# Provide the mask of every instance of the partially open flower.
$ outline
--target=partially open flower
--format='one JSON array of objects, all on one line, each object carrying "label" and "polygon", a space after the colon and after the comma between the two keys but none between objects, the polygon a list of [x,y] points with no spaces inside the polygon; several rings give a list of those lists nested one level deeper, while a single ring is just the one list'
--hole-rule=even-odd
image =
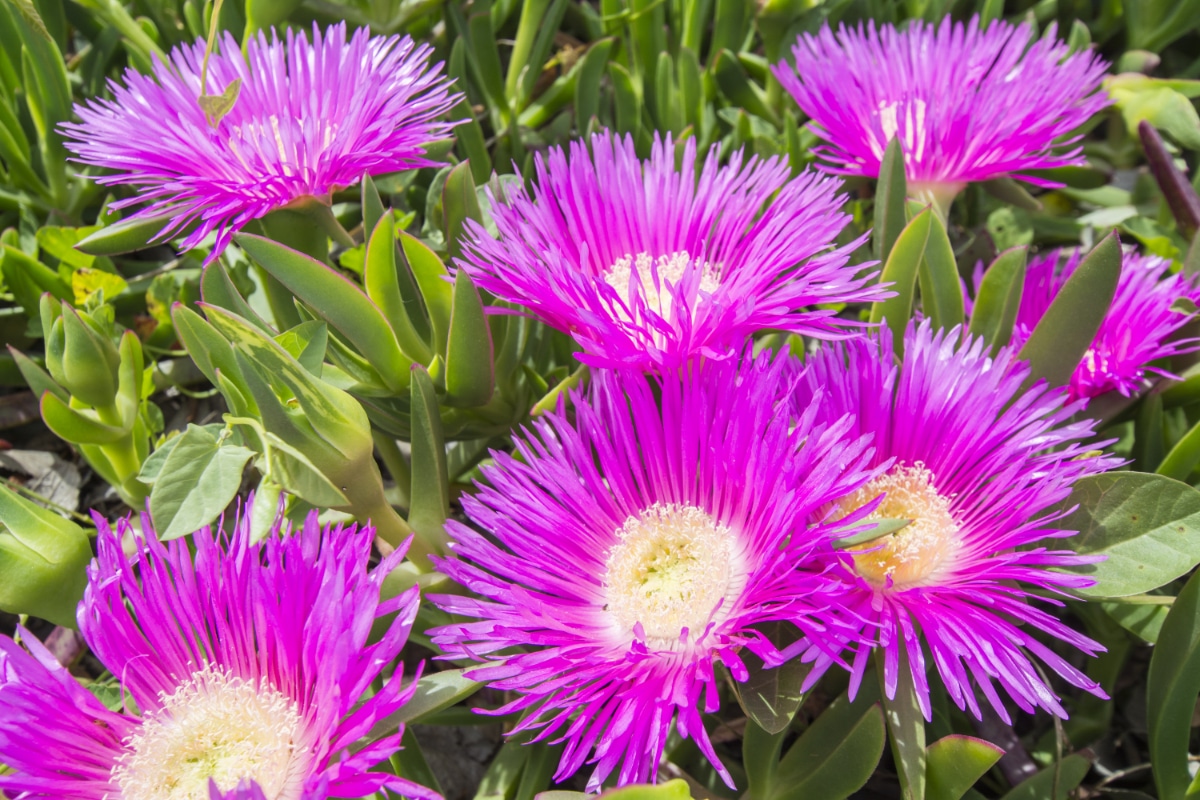
[{"label": "partially open flower", "polygon": [[889,331],[828,346],[810,360],[795,401],[802,410],[821,397],[821,419],[854,414],[856,435],[873,434],[873,465],[889,467],[883,474],[824,510],[823,519],[842,517],[883,496],[868,518],[912,520],[908,525],[881,538],[834,554],[842,583],[853,588],[844,605],[847,618],[862,625],[853,666],[853,685],[859,685],[873,650],[882,649],[886,690],[893,697],[899,682],[902,656],[906,658],[918,700],[927,720],[931,713],[925,652],[929,653],[953,702],[979,716],[976,687],[1004,719],[1009,719],[996,684],[1024,711],[1042,708],[1063,717],[1066,713],[1031,661],[1034,655],[1069,683],[1100,695],[1100,687],[1039,640],[1037,631],[1094,655],[1103,648],[1033,603],[1035,591],[1042,601],[1062,605],[1052,595],[1095,583],[1084,575],[1060,569],[1097,560],[1049,545],[1076,532],[1053,527],[1062,514],[1054,511],[1078,479],[1119,466],[1117,459],[1086,452],[1093,422],[1070,420],[1081,404],[1067,404],[1064,393],[1039,384],[1021,391],[1030,368],[1006,348],[992,360],[981,338],[959,341],[960,330],[932,333],[928,322],[907,331],[903,365],[895,366]]},{"label": "partially open flower", "polygon": [[810,514],[864,482],[865,442],[844,437],[849,420],[814,426],[815,409],[792,421],[783,359],[710,362],[683,377],[647,378],[638,373],[599,372],[589,401],[575,396],[575,423],[551,414],[516,441],[517,457],[496,452],[477,494],[464,496],[464,511],[486,534],[449,521],[456,557],[440,561],[438,568],[481,597],[432,596],[445,611],[479,619],[434,630],[433,638],[451,658],[482,658],[492,663],[467,674],[517,697],[495,713],[526,712],[512,732],[533,731],[535,740],[566,740],[556,779],[568,777],[589,760],[596,765],[589,784],[594,790],[616,769],[619,784],[642,782],[655,775],[673,722],[682,736],[690,737],[732,787],[731,778],[716,756],[700,715],[719,708],[718,663],[738,682],[748,678],[743,652],[776,661],[780,653],[758,627],[781,620],[797,627],[805,660],[829,660],[843,648],[843,639],[822,623],[841,589],[802,569],[806,559],[829,534],[804,522]]},{"label": "partially open flower", "polygon": [[[206,86],[200,85],[205,41],[173,50],[169,65],[157,61],[152,77],[127,70],[123,84],[110,83],[113,100],[95,99],[75,107],[82,123],[63,124],[67,145],[81,163],[115,171],[95,179],[103,185],[130,185],[138,194],[113,206],[148,203],[138,217],[170,216],[158,238],[164,240],[195,226],[181,244],[186,251],[216,232],[211,258],[215,258],[238,229],[274,210],[310,198],[328,202],[331,191],[357,183],[364,176],[426,166],[425,146],[449,134],[450,126],[437,120],[451,106],[447,79],[439,75],[441,64],[429,66],[431,48],[404,37],[372,37],[362,28],[348,40],[344,23],[322,31],[314,25],[312,40],[288,30],[285,42],[260,32],[242,47],[227,32],[207,65]],[[237,81],[242,82],[231,109],[213,125],[198,101],[202,94],[219,95]]]},{"label": "partially open flower", "polygon": [[909,186],[913,195],[952,196],[967,183],[1009,176],[1045,185],[1027,171],[1084,163],[1081,147],[1072,145],[1071,133],[1110,101],[1097,91],[1107,64],[1089,51],[1070,53],[1067,45],[1055,39],[1053,26],[1039,39],[1028,22],[1016,26],[997,20],[981,29],[977,17],[965,26],[947,17],[939,26],[917,21],[900,31],[891,26],[825,29],[816,34],[802,34],[793,49],[795,65],[776,64],[772,71],[813,122],[813,131],[828,143],[816,150],[828,163],[830,172],[877,177],[884,152],[891,138],[900,138]]},{"label": "partially open flower", "polygon": [[[1170,262],[1158,257],[1127,252],[1123,255],[1121,275],[1111,306],[1086,354],[1072,375],[1069,385],[1071,399],[1092,398],[1113,390],[1127,397],[1146,388],[1149,384],[1148,373],[1169,377],[1175,377],[1152,362],[1200,349],[1200,340],[1179,337],[1180,330],[1194,315],[1200,299],[1200,283],[1193,277],[1170,272]],[[1058,250],[1029,262],[1011,345],[1018,347],[1026,341],[1059,292],[1081,262],[1081,252],[1075,251],[1064,260]]]},{"label": "partially open flower", "polygon": [[[184,538],[162,545],[143,517],[144,536],[122,520],[115,530],[97,516],[99,553],[89,570],[89,585],[79,609],[79,629],[94,654],[122,684],[127,713],[112,712],[75,680],[33,636],[23,631],[24,646],[0,636],[0,761],[12,770],[0,775],[0,789],[13,797],[68,797],[83,800],[209,800],[211,796],[251,800],[323,800],[330,795],[358,797],[386,787],[408,797],[433,798],[436,794],[407,780],[369,769],[399,749],[400,731],[364,745],[361,741],[374,725],[406,703],[416,686],[402,687],[400,669],[384,680],[379,673],[403,647],[417,609],[416,588],[384,603],[379,600],[382,580],[402,556],[403,547],[369,573],[372,531],[342,527],[321,529],[314,513],[301,530],[251,545],[248,510],[228,539],[205,530],[193,535],[194,556]],[[375,619],[395,613],[381,642],[366,644]],[[125,536],[132,536],[138,550],[132,561],[121,550]],[[378,678],[379,690],[359,705],[363,692]]]},{"label": "partially open flower", "polygon": [[604,366],[678,365],[696,356],[724,357],[740,352],[747,336],[766,327],[824,338],[839,338],[854,323],[835,318],[836,311],[818,304],[877,300],[890,294],[865,283],[870,274],[846,263],[859,241],[835,250],[833,243],[850,218],[840,212],[839,181],[811,172],[792,178],[787,161],[775,158],[745,162],[738,151],[723,168],[714,149],[698,171],[695,139],[688,139],[676,168],[677,149],[670,139],[655,142],[649,161],[638,159],[632,139],[600,134],[536,159],[537,185],[532,198],[521,191],[495,201],[491,209],[500,238],[494,238],[480,225],[468,222],[469,238],[461,265],[481,287],[503,299],[525,307],[548,324],[572,335],[582,347],[581,361]]}]

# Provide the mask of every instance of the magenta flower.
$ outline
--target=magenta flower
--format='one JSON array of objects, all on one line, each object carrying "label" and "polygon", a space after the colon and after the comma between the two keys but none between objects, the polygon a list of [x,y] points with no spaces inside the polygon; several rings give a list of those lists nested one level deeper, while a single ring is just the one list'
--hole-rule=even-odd
[{"label": "magenta flower", "polygon": [[1097,90],[1107,64],[1089,51],[1070,54],[1067,44],[1055,40],[1053,25],[1041,39],[1027,22],[1017,26],[994,20],[982,31],[976,17],[966,27],[947,18],[938,26],[916,21],[900,32],[892,26],[840,29],[836,35],[827,27],[815,35],[802,33],[793,49],[795,67],[780,62],[772,71],[813,122],[813,131],[828,143],[817,150],[829,163],[830,172],[877,177],[883,153],[892,137],[900,138],[911,191],[955,194],[967,183],[1012,175],[1038,185],[1050,185],[1027,171],[1085,163],[1071,133],[1110,101]]},{"label": "magenta flower", "polygon": [[596,365],[677,365],[699,354],[721,358],[740,351],[748,335],[767,327],[820,337],[839,337],[851,322],[834,318],[836,310],[811,308],[814,304],[871,301],[887,295],[846,262],[859,241],[835,250],[832,243],[850,218],[839,212],[839,181],[808,173],[792,179],[786,159],[744,160],[741,152],[733,155],[728,166],[719,167],[715,148],[698,171],[694,138],[684,146],[680,168],[676,168],[676,148],[670,139],[656,141],[648,162],[637,158],[632,140],[602,133],[585,142],[572,142],[569,154],[558,148],[536,161],[538,187],[531,198],[521,191],[493,203],[492,213],[500,236],[495,240],[479,224],[469,223],[465,259],[459,263],[482,287],[504,300],[523,306],[551,326],[571,334],[584,350],[581,360]]},{"label": "magenta flower", "polygon": [[[339,527],[321,529],[313,513],[301,530],[251,544],[247,509],[228,539],[205,530],[193,535],[194,556],[186,540],[158,543],[145,516],[140,534],[124,519],[113,529],[98,516],[98,551],[78,615],[80,631],[94,654],[121,683],[130,711],[115,714],[78,683],[32,635],[21,633],[26,648],[0,636],[0,761],[13,770],[0,775],[0,790],[12,797],[68,797],[83,800],[208,800],[213,796],[242,800],[324,800],[327,796],[359,797],[386,787],[409,797],[437,798],[430,790],[389,774],[367,770],[399,749],[400,731],[360,747],[374,726],[406,703],[416,686],[402,687],[400,669],[384,680],[380,674],[404,645],[418,606],[417,588],[382,603],[378,598],[384,576],[399,563],[404,547],[368,573],[373,530]],[[379,643],[366,644],[376,619],[396,613]],[[131,561],[122,551],[122,539],[131,537],[138,551]],[[358,703],[376,680],[383,680],[377,693]]]},{"label": "magenta flower", "polygon": [[314,24],[312,40],[288,30],[285,43],[261,33],[246,42],[246,53],[227,32],[208,63],[207,93],[216,96],[238,78],[242,87],[232,110],[214,126],[209,123],[199,103],[204,40],[173,50],[169,65],[156,61],[153,77],[127,70],[124,84],[110,83],[113,100],[94,100],[75,107],[82,122],[62,125],[69,147],[81,163],[116,171],[95,179],[103,185],[133,185],[138,196],[118,202],[115,207],[149,203],[136,217],[171,216],[157,238],[163,241],[197,224],[181,243],[185,250],[194,247],[215,230],[214,259],[235,232],[250,221],[309,196],[328,202],[329,194],[371,175],[430,165],[424,149],[432,141],[449,135],[450,125],[436,120],[452,106],[448,79],[439,75],[441,64],[429,66],[431,48],[404,37],[372,37],[362,28],[347,41],[345,24],[337,24],[323,33]]},{"label": "magenta flower", "polygon": [[[1200,349],[1200,340],[1173,338],[1193,316],[1195,303],[1200,303],[1200,284],[1181,273],[1169,274],[1170,262],[1157,257],[1126,252],[1123,257],[1121,275],[1112,304],[1091,346],[1071,377],[1069,391],[1072,399],[1091,398],[1114,390],[1127,397],[1148,387],[1147,372],[1170,378],[1177,377],[1150,362]],[[1054,251],[1029,263],[1012,341],[1014,347],[1024,344],[1062,287],[1082,260],[1078,250],[1070,255],[1060,270],[1060,251]],[[1191,309],[1175,308],[1180,300],[1193,305]]]},{"label": "magenta flower", "polygon": [[566,741],[555,780],[573,775],[594,750],[590,789],[595,790],[616,769],[620,785],[654,779],[673,720],[681,736],[690,737],[732,787],[703,726],[700,713],[718,710],[720,691],[714,668],[720,662],[738,682],[748,678],[741,651],[776,660],[780,653],[755,627],[779,619],[797,625],[806,661],[840,653],[844,639],[821,623],[840,588],[798,569],[828,529],[804,527],[807,515],[865,482],[865,442],[843,436],[850,420],[814,425],[815,408],[791,424],[784,360],[764,358],[710,362],[681,379],[602,371],[595,376],[590,400],[575,396],[573,426],[562,413],[542,418],[516,442],[517,457],[497,452],[477,493],[463,498],[465,512],[485,534],[453,521],[447,523],[457,557],[439,560],[439,569],[481,597],[431,596],[442,609],[480,621],[449,625],[430,633],[448,657],[485,659],[489,664],[467,674],[518,696],[495,714],[525,713],[512,732],[535,731],[534,740]]},{"label": "magenta flower", "polygon": [[1087,454],[1093,421],[1070,421],[1081,406],[1041,383],[1022,393],[1021,386],[1030,371],[1008,348],[991,360],[982,339],[959,341],[959,329],[933,334],[927,322],[907,333],[904,364],[895,367],[889,331],[828,347],[811,359],[795,399],[800,410],[824,397],[819,419],[856,418],[852,435],[873,434],[873,466],[887,466],[886,472],[827,508],[827,519],[847,514],[884,495],[868,518],[911,519],[913,523],[884,538],[835,555],[838,579],[852,591],[845,603],[847,618],[862,625],[852,669],[852,686],[859,685],[874,649],[882,649],[887,695],[895,696],[902,654],[906,657],[924,716],[931,718],[923,639],[953,702],[979,716],[975,685],[1004,720],[1010,719],[996,688],[997,684],[1024,711],[1042,708],[1063,717],[1065,712],[1030,660],[1036,656],[1070,684],[1102,696],[1099,686],[1041,642],[1035,633],[1042,633],[1094,655],[1104,649],[1035,604],[1030,588],[1053,595],[1094,584],[1091,577],[1057,570],[1097,560],[1052,547],[1053,541],[1076,533],[1053,527],[1062,515],[1053,508],[1068,496],[1075,480],[1119,466],[1115,458]]}]

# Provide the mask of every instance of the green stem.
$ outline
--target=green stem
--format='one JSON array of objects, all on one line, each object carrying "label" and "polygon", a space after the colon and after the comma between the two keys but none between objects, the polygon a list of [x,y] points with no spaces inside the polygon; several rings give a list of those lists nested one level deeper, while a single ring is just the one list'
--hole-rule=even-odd
[{"label": "green stem", "polygon": [[[137,455],[133,440],[132,431],[114,442],[103,445],[102,449],[115,471],[120,484],[124,485],[129,479],[134,477],[140,472],[141,462]],[[96,408],[101,423],[121,428],[124,424],[120,413],[115,404]]]}]

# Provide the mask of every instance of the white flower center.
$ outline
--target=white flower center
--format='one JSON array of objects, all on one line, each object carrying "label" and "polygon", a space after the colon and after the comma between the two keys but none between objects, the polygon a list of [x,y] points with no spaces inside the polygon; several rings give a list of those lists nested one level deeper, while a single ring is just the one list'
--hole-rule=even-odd
[{"label": "white flower center", "polygon": [[625,635],[640,623],[646,640],[661,649],[675,649],[700,636],[722,608],[727,612],[746,582],[732,531],[716,523],[708,513],[692,505],[656,504],[626,520],[617,532],[618,542],[609,550],[604,577],[607,610]]},{"label": "white flower center", "polygon": [[950,509],[950,498],[939,493],[933,484],[933,475],[920,461],[910,465],[897,466],[841,500],[839,517],[865,504],[881,494],[886,496],[867,519],[911,519],[912,523],[895,532],[865,544],[861,550],[851,551],[857,573],[875,586],[899,589],[936,584],[953,565],[961,545],[960,529]]},{"label": "white flower center", "polygon": [[303,786],[308,748],[299,741],[304,723],[296,703],[266,683],[242,680],[210,664],[161,700],[161,708],[143,718],[142,724],[125,742],[126,750],[112,770],[112,780],[120,787],[124,800],[208,800],[210,778],[223,791],[231,791],[245,778],[257,782],[268,800],[299,800]]},{"label": "white flower center", "polygon": [[[682,251],[666,256],[659,256],[656,261],[649,253],[643,252],[634,257],[627,256],[618,260],[603,276],[605,282],[614,288],[621,299],[631,311],[633,307],[632,299],[639,291],[647,307],[665,320],[670,320],[673,298],[669,288],[679,284],[687,267],[694,262],[687,252]],[[719,288],[719,269],[705,262],[698,262],[696,266],[700,272],[698,288],[710,295]]]}]

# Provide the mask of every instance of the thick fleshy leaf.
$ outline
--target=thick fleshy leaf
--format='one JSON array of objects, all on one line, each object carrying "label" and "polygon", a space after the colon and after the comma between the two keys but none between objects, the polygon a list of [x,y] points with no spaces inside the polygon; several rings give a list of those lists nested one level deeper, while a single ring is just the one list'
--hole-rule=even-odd
[{"label": "thick fleshy leaf", "polygon": [[411,386],[411,418],[412,422],[411,445],[411,487],[409,495],[411,499],[408,520],[409,526],[438,552],[443,551],[447,538],[443,526],[449,513],[449,484],[445,443],[437,396],[431,378],[420,366],[414,368]]},{"label": "thick fleshy leaf", "polygon": [[[172,320],[176,331],[190,357],[209,380],[220,388],[224,384],[236,386],[238,395],[224,394],[231,410],[238,415],[257,416],[257,407],[245,384],[242,372],[229,341],[217,331],[215,327],[189,308],[177,303],[172,309]],[[224,380],[218,381],[218,371]]]},{"label": "thick fleshy leaf", "polygon": [[100,421],[95,411],[72,408],[55,394],[47,391],[42,397],[41,410],[44,422],[56,435],[68,442],[76,444],[109,444],[117,441],[129,433],[125,428],[106,424]]},{"label": "thick fleshy leaf", "polygon": [[982,187],[989,194],[1009,204],[1028,211],[1042,211],[1042,203],[1029,194],[1022,184],[1011,178],[998,178],[983,182]]},{"label": "thick fleshy leaf", "polygon": [[1145,593],[1165,584],[1191,570],[1200,560],[1200,490],[1163,476],[1132,472],[1115,472],[1083,478],[1077,482],[1071,495],[1061,506],[1065,509],[1077,504],[1078,508],[1066,518],[1053,524],[1057,527],[1080,532],[1068,541],[1070,548],[1083,555],[1105,555],[1104,562],[1076,566],[1072,571],[1091,576],[1098,584],[1077,592],[1088,597],[1118,597]]},{"label": "thick fleshy leaf", "polygon": [[961,324],[964,318],[964,303],[961,284],[953,251],[944,222],[934,214],[930,222],[929,234],[920,267],[919,276],[922,310],[931,321],[935,329],[948,329]]},{"label": "thick fleshy leaf", "polygon": [[1174,159],[1167,150],[1160,135],[1150,122],[1144,120],[1139,123],[1138,131],[1150,169],[1175,219],[1180,233],[1190,240],[1200,228],[1200,198],[1186,175],[1175,166]]},{"label": "thick fleshy leaf", "polygon": [[[742,655],[749,671],[749,678],[744,682],[736,684],[738,698],[747,716],[768,734],[775,735],[787,729],[803,701],[805,695],[802,689],[804,680],[810,670],[810,665],[801,663],[797,658],[775,668],[766,668],[760,659],[748,652]],[[768,623],[761,631],[779,647],[784,646],[788,630],[784,623]]]},{"label": "thick fleshy leaf", "polygon": [[459,270],[455,277],[454,300],[446,357],[446,384],[448,405],[462,407],[484,406],[492,397],[495,387],[494,364],[494,351],[490,328],[481,298],[466,270]]},{"label": "thick fleshy leaf", "polygon": [[435,253],[419,240],[407,233],[400,233],[400,239],[403,253],[423,298],[433,332],[435,354],[445,354],[453,305],[453,289],[445,266]]},{"label": "thick fleshy leaf", "polygon": [[470,219],[482,223],[482,216],[469,163],[463,162],[452,169],[447,177],[443,190],[443,218],[445,239],[449,255],[453,257],[462,256],[462,239],[465,220]]},{"label": "thick fleshy leaf", "polygon": [[1164,622],[1151,658],[1146,686],[1146,700],[1150,758],[1160,800],[1180,800],[1188,795],[1192,780],[1189,770],[1189,744],[1192,728],[1192,717],[1200,687],[1200,572],[1196,572],[1189,580],[1176,599]]},{"label": "thick fleshy leaf", "polygon": [[897,684],[894,698],[888,698],[886,693],[882,650],[875,650],[877,676],[880,684],[882,706],[887,727],[889,740],[900,783],[903,800],[924,800],[926,787],[926,748],[925,721],[919,705],[906,648],[901,645]]},{"label": "thick fleshy leaf", "polygon": [[598,114],[600,106],[601,84],[610,53],[616,40],[610,37],[592,43],[582,60],[576,82],[574,102],[576,125],[579,131],[585,131],[591,119]]},{"label": "thick fleshy leaf", "polygon": [[1004,755],[1004,750],[990,742],[963,735],[948,735],[927,747],[927,773],[926,800],[960,800],[975,783],[981,777]]},{"label": "thick fleshy leaf", "polygon": [[86,568],[92,557],[89,538],[80,526],[29,501],[0,484],[0,609],[13,614],[30,614],[66,627],[75,628],[76,608],[86,588]]},{"label": "thick fleshy leaf", "polygon": [[871,776],[882,755],[886,737],[884,716],[878,704],[851,703],[844,694],[831,704],[805,731],[780,762],[774,784],[776,789],[770,800],[810,800],[815,797],[824,800],[842,800],[861,788]]},{"label": "thick fleshy leaf", "polygon": [[880,166],[879,179],[876,191],[872,237],[875,258],[886,263],[896,241],[906,224],[906,210],[907,188],[903,155],[899,139],[893,137],[884,153]]},{"label": "thick fleshy leaf", "polygon": [[1022,246],[1007,250],[999,254],[986,271],[971,313],[969,331],[974,336],[983,336],[994,353],[1010,341],[1024,286],[1027,255],[1027,248]]},{"label": "thick fleshy leaf", "polygon": [[212,523],[234,499],[240,486],[244,467],[254,452],[213,435],[212,431],[198,425],[189,425],[168,456],[150,494],[150,510],[159,539],[168,541],[191,533]]},{"label": "thick fleshy leaf", "polygon": [[356,286],[344,277],[315,259],[269,239],[248,234],[237,234],[236,241],[247,253],[354,346],[376,370],[391,390],[398,392],[407,389],[412,360],[405,356],[390,325],[378,307]]},{"label": "thick fleshy leaf", "polygon": [[221,261],[219,260],[204,268],[201,280],[201,292],[204,303],[227,310],[250,322],[262,331],[273,334],[274,330],[254,311],[240,294]]},{"label": "thick fleshy leaf", "polygon": [[880,282],[891,283],[890,289],[896,293],[894,297],[874,303],[871,308],[870,320],[873,324],[885,321],[892,331],[894,344],[898,352],[902,351],[904,332],[911,316],[916,283],[929,239],[934,215],[928,208],[915,216],[905,227],[897,238],[888,256],[880,278]]},{"label": "thick fleshy leaf", "polygon": [[[401,288],[399,269],[408,270],[408,264],[398,261],[394,219],[391,214],[384,214],[379,220],[368,241],[364,273],[364,284],[368,296],[382,312],[388,321],[404,355],[416,363],[426,364],[433,357],[429,345],[417,331],[410,315],[420,311],[416,307],[416,299],[407,301]],[[404,274],[405,282],[412,283],[411,274]]]},{"label": "thick fleshy leaf", "polygon": [[[473,800],[505,800],[513,795],[524,767],[529,758],[530,753],[523,736],[508,739],[494,755],[481,781]],[[582,798],[590,797],[584,793],[551,791],[540,794],[538,798],[555,798],[559,795],[570,795],[573,799],[577,794]]]},{"label": "thick fleshy leaf", "polygon": [[1067,383],[1091,344],[1110,307],[1121,271],[1122,255],[1118,236],[1113,232],[1100,241],[1084,259],[1063,286],[1020,351],[1019,357],[1030,362],[1031,370],[1028,385],[1043,377],[1052,386],[1061,386]]},{"label": "thick fleshy leaf", "polygon": [[484,684],[467,679],[464,674],[470,669],[455,669],[442,671],[424,675],[418,682],[415,694],[399,711],[377,722],[368,738],[370,740],[394,731],[401,724],[418,722],[463,700],[482,688]]},{"label": "thick fleshy leaf", "polygon": [[374,180],[369,174],[363,177],[361,189],[361,198],[363,225],[363,235],[365,239],[371,236],[379,222],[385,216],[386,210]]},{"label": "thick fleshy leaf", "polygon": [[1059,762],[1043,769],[1006,793],[1000,800],[1067,800],[1076,787],[1083,781],[1091,767],[1091,761],[1083,755],[1076,753],[1065,757]]},{"label": "thick fleshy leaf", "polygon": [[266,469],[272,480],[284,489],[318,508],[334,508],[348,505],[349,501],[343,492],[331,481],[299,450],[272,433],[265,432],[265,452]]}]

